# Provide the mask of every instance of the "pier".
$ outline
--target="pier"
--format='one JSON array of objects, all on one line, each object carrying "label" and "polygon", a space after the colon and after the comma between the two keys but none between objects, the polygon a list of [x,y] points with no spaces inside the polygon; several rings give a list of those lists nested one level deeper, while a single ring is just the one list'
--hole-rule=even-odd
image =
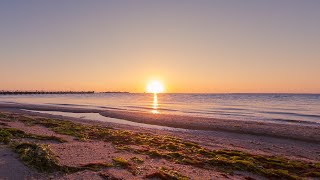
[{"label": "pier", "polygon": [[42,94],[92,94],[96,92],[93,91],[0,91],[0,95],[25,95]]}]

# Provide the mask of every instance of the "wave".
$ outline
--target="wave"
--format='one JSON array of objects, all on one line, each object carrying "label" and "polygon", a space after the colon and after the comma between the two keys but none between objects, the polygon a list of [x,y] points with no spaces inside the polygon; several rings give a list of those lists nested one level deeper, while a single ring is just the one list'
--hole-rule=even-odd
[{"label": "wave", "polygon": [[[139,109],[152,110],[156,109],[151,107],[137,106],[125,106],[125,107]],[[179,110],[164,108],[156,108],[157,110],[170,111],[174,111],[175,112]]]},{"label": "wave", "polygon": [[288,115],[292,116],[307,117],[320,118],[320,115],[310,114],[292,113],[294,112],[284,112],[268,111],[257,111],[260,113],[273,114]]}]

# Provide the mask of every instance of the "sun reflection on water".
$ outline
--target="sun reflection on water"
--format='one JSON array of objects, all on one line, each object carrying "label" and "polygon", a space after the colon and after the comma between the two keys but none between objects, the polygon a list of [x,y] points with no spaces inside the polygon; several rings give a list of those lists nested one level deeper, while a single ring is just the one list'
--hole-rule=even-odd
[{"label": "sun reflection on water", "polygon": [[153,103],[152,106],[153,110],[151,112],[154,114],[159,114],[160,112],[158,110],[158,102],[157,93],[154,93]]}]

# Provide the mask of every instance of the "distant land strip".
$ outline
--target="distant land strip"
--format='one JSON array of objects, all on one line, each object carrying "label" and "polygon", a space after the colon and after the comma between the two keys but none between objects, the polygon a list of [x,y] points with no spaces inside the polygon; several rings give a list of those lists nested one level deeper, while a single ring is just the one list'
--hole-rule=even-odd
[{"label": "distant land strip", "polygon": [[17,95],[34,94],[92,94],[96,92],[93,91],[0,91],[0,95]]},{"label": "distant land strip", "polygon": [[121,91],[107,91],[105,92],[100,92],[103,93],[126,93],[124,94],[129,93],[131,92]]}]

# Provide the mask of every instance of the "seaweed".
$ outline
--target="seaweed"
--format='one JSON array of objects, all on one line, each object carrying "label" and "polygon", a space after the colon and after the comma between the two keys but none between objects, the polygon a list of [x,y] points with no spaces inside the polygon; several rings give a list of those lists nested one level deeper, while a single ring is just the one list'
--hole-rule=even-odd
[{"label": "seaweed", "polygon": [[49,149],[48,145],[41,145],[29,143],[23,143],[17,145],[13,147],[15,151],[19,154],[20,159],[28,165],[40,171],[41,172],[52,172],[60,170],[62,170],[62,167],[58,165],[57,160],[53,154]]},{"label": "seaweed", "polygon": [[144,163],[144,160],[141,158],[137,157],[133,157],[129,159],[135,163],[140,164]]},{"label": "seaweed", "polygon": [[119,167],[128,167],[129,166],[129,162],[125,159],[120,157],[117,157],[112,159],[115,165]]},{"label": "seaweed", "polygon": [[62,142],[67,142],[63,139],[55,136],[52,136],[36,135],[34,134],[26,133],[23,131],[13,128],[0,128],[0,142],[7,144],[14,138],[26,138],[42,140],[49,140],[56,141],[61,143]]},{"label": "seaweed", "polygon": [[147,178],[157,178],[163,180],[189,180],[190,178],[179,173],[179,172],[172,170],[170,170],[164,167],[160,167],[158,171],[151,174],[144,176]]},{"label": "seaweed", "polygon": [[[319,177],[320,168],[318,163],[314,163],[302,161],[295,161],[282,157],[251,154],[243,151],[220,149],[222,150],[211,150],[203,147],[193,142],[181,140],[183,139],[170,136],[163,136],[146,133],[139,133],[131,131],[114,129],[107,127],[87,125],[64,120],[38,118],[38,119],[28,117],[23,119],[20,121],[30,124],[36,124],[44,126],[52,130],[57,133],[73,136],[81,140],[87,140],[87,139],[111,142],[120,150],[130,151],[135,153],[148,155],[153,158],[164,158],[170,161],[182,164],[186,164],[196,166],[202,168],[213,168],[222,171],[235,171],[233,170],[247,171],[267,177],[272,178],[296,179],[299,177]],[[117,161],[120,159],[117,159],[113,162],[118,166],[124,167],[129,166],[127,160],[123,161]],[[3,142],[11,136],[5,133],[2,136]],[[142,149],[135,149],[129,146],[134,145],[145,147]]]},{"label": "seaweed", "polygon": [[92,163],[88,164],[78,167],[67,166],[63,166],[59,164],[57,159],[50,149],[49,145],[42,144],[26,143],[22,143],[20,144],[16,144],[11,147],[18,153],[21,160],[27,165],[31,167],[36,169],[41,172],[48,172],[50,173],[59,171],[61,172],[68,173],[79,172],[77,171],[87,170],[98,171],[104,168],[108,168],[113,167],[113,165],[108,163]]}]

